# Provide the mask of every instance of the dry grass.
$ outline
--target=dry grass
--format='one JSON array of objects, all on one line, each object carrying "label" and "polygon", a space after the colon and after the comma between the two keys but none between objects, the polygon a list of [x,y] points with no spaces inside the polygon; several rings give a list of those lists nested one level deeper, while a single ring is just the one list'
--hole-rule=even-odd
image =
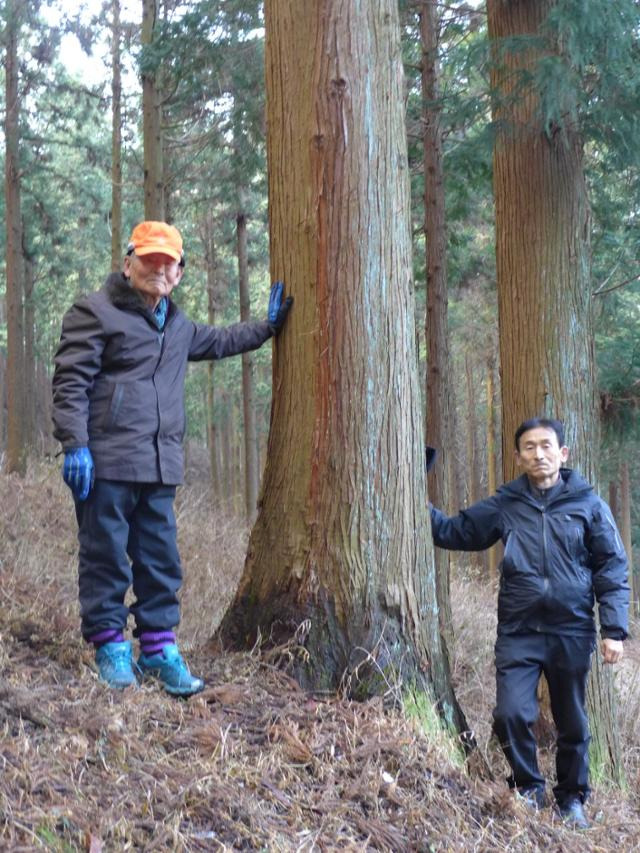
[{"label": "dry grass", "polygon": [[[186,576],[181,643],[192,647],[191,667],[207,679],[207,690],[188,701],[173,701],[153,685],[115,695],[99,683],[92,667],[92,655],[78,637],[75,577],[75,527],[70,500],[56,470],[33,470],[25,482],[0,476],[1,517],[0,522],[0,849],[65,851],[182,850],[596,851],[640,851],[637,766],[639,685],[633,660],[621,680],[625,748],[629,763],[630,794],[595,790],[590,810],[594,828],[579,834],[562,827],[550,808],[534,819],[506,793],[503,783],[474,780],[448,760],[440,740],[424,734],[407,714],[385,711],[379,701],[359,703],[307,694],[262,654],[213,656],[205,644],[231,595],[242,567],[247,532],[229,518],[209,509],[206,493],[193,486],[182,490],[178,504]],[[492,657],[494,597],[475,580],[455,588],[458,638],[453,667],[458,693],[497,778],[503,773],[490,741],[488,729],[493,687]]]}]

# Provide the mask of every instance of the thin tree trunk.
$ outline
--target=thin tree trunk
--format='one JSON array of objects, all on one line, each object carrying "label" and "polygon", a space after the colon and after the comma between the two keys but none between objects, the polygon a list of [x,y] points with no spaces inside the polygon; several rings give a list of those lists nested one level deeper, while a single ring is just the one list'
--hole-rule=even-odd
[{"label": "thin tree trunk", "polygon": [[[147,69],[142,74],[143,126],[144,160],[144,200],[145,220],[163,220],[165,216],[165,200],[161,101],[156,70]],[[142,0],[143,15],[142,20],[141,42],[144,50],[153,44],[155,27],[158,16],[158,0]]]},{"label": "thin tree trunk", "polygon": [[451,426],[451,445],[452,451],[449,455],[449,505],[447,509],[448,514],[455,514],[469,502],[465,484],[466,476],[466,467],[464,463],[464,449],[466,441],[465,427],[459,414],[458,408],[460,404],[459,397],[461,384],[457,384],[454,376],[451,388],[451,399],[452,405],[450,410]]},{"label": "thin tree trunk", "polygon": [[24,350],[23,373],[21,380],[23,399],[23,442],[26,448],[33,450],[36,446],[36,419],[37,397],[35,335],[34,270],[33,261],[24,248],[22,254],[24,281]]},{"label": "thin tree trunk", "polygon": [[121,129],[122,119],[121,90],[121,41],[120,0],[112,0],[111,52],[112,56],[112,165],[111,232],[111,271],[117,271],[121,268],[123,251],[122,230],[122,144]]},{"label": "thin tree trunk", "polygon": [[233,483],[233,503],[234,511],[239,517],[242,513],[246,506],[244,498],[244,486],[245,478],[244,474],[245,460],[243,449],[243,441],[240,427],[242,422],[241,403],[238,395],[234,394],[232,400],[231,421],[232,419],[232,451],[233,467],[232,471]]},{"label": "thin tree trunk", "polygon": [[[571,117],[576,112],[569,107],[563,113],[563,128],[541,121],[539,96],[530,82],[527,88],[516,88],[522,80],[534,80],[537,63],[552,53],[560,55],[557,45],[549,43],[540,48],[539,37],[530,48],[514,47],[510,39],[539,33],[556,0],[487,0],[489,34],[493,49],[492,88],[496,94],[493,117],[498,131],[494,148],[494,187],[496,214],[496,246],[501,360],[504,480],[516,476],[512,438],[520,422],[537,414],[558,417],[564,422],[572,463],[589,480],[595,477],[594,456],[598,443],[589,270],[589,207],[583,170],[581,137]],[[594,655],[587,702],[590,713],[593,754],[612,778],[621,779],[622,770],[611,668],[604,668],[600,655]]]},{"label": "thin tree trunk", "polygon": [[[4,448],[6,440],[6,406],[6,358],[4,350],[0,347],[0,448]],[[3,302],[0,302],[0,315],[2,312]]]},{"label": "thin tree trunk", "polygon": [[47,369],[45,360],[41,358],[37,360],[36,371],[37,397],[38,402],[37,411],[36,430],[36,434],[39,444],[43,448],[43,452],[48,453],[54,452],[55,442],[52,436],[50,427],[52,415],[51,380]]},{"label": "thin tree trunk", "polygon": [[283,280],[296,299],[291,315],[275,346],[272,420],[259,514],[251,535],[248,558],[237,596],[222,622],[221,638],[241,647],[254,642],[257,634],[306,646],[306,654],[293,656],[293,671],[309,687],[342,687],[356,697],[413,684],[436,699],[446,718],[459,729],[465,725],[451,688],[446,652],[439,631],[432,544],[429,529],[412,292],[407,154],[403,109],[403,79],[396,0],[363,4],[355,0],[292,4],[287,0],[265,2],[271,280]]},{"label": "thin tree trunk", "polygon": [[[493,357],[489,357],[487,364],[487,380],[486,384],[487,402],[486,412],[487,416],[486,428],[487,436],[487,495],[493,495],[497,487],[496,477],[495,424],[494,397],[494,373],[495,367]],[[492,546],[488,552],[488,569],[490,579],[495,582],[497,578],[498,556],[497,546]]]},{"label": "thin tree trunk", "polygon": [[[427,344],[426,423],[427,443],[439,450],[429,480],[429,497],[434,506],[448,507],[447,469],[450,434],[449,416],[450,400],[449,396],[448,307],[446,253],[446,220],[442,146],[441,113],[438,85],[438,42],[436,5],[432,0],[424,0],[420,9],[420,34],[422,49],[422,70],[424,177],[424,225],[426,248],[426,277],[427,307],[425,331]],[[450,594],[450,555],[445,549],[437,549],[434,554],[440,629],[449,645],[453,640]]]},{"label": "thin tree trunk", "polygon": [[627,555],[629,564],[629,579],[630,587],[631,609],[634,614],[637,610],[637,598],[633,574],[633,558],[632,535],[631,510],[631,490],[629,468],[628,462],[624,461],[620,467],[620,531]]},{"label": "thin tree trunk", "polygon": [[482,470],[478,442],[478,437],[480,429],[478,422],[478,410],[479,402],[477,396],[477,388],[473,360],[469,351],[465,356],[465,371],[467,390],[467,442],[469,491],[469,503],[474,503],[482,498]]},{"label": "thin tree trunk", "polygon": [[619,493],[619,485],[616,479],[609,482],[609,498],[608,502],[613,515],[619,526],[620,524],[620,516]]},{"label": "thin tree trunk", "polygon": [[[209,361],[207,365],[208,374],[207,391],[207,431],[210,466],[211,485],[214,496],[220,500],[223,496],[219,456],[219,430],[216,413],[215,398],[215,365],[213,361]],[[205,221],[205,258],[207,282],[207,295],[208,321],[209,325],[215,325],[217,310],[218,284],[217,253],[212,219],[209,215]]]},{"label": "thin tree trunk", "polygon": [[227,391],[222,391],[222,407],[223,411],[222,420],[222,467],[223,497],[226,503],[233,504],[234,491],[232,471],[233,471],[232,446],[232,429],[231,402]]},{"label": "thin tree trunk", "polygon": [[26,471],[26,449],[24,441],[24,395],[23,391],[24,351],[23,304],[24,276],[22,252],[21,179],[19,161],[19,122],[20,104],[18,88],[19,76],[18,51],[18,37],[20,26],[20,0],[6,0],[5,52],[5,200],[6,232],[6,302],[7,324],[7,369],[6,382],[7,404],[7,437],[6,470],[24,475]]},{"label": "thin tree trunk", "polygon": [[[256,519],[259,477],[253,368],[253,356],[251,352],[242,353],[242,378],[244,434],[244,468],[245,480],[244,487],[246,518],[250,524]],[[249,286],[247,240],[247,226],[245,213],[239,212],[236,218],[240,308],[240,321],[249,321],[251,312]]]}]

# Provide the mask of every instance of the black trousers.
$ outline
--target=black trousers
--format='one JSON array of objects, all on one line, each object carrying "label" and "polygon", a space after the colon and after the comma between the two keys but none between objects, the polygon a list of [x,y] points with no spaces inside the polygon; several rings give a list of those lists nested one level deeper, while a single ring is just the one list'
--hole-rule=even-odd
[{"label": "black trousers", "polygon": [[86,501],[75,501],[79,532],[79,594],[83,637],[87,639],[108,628],[125,629],[129,612],[124,600],[128,590],[132,585],[135,601],[130,609],[136,623],[135,636],[148,629],[172,630],[179,622],[179,604],[177,595],[182,581],[182,572],[176,539],[176,523],[173,507],[176,487],[157,484],[142,484],[97,479]]},{"label": "black trousers", "polygon": [[557,732],[556,774],[557,783],[553,790],[558,803],[562,804],[568,797],[578,796],[583,802],[589,794],[588,777],[588,751],[590,738],[585,703],[586,684],[595,640],[594,636],[568,636],[539,633],[499,635],[495,647],[497,692],[494,713],[494,728],[512,771],[508,780],[511,787],[544,789],[545,781],[538,769],[536,743],[532,728],[538,717],[537,687],[542,672],[548,682],[552,713]]}]

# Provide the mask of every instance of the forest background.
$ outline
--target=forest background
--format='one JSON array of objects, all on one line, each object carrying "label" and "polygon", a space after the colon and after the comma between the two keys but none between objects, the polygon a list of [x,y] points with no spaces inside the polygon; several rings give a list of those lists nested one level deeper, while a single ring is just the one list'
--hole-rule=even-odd
[{"label": "forest background", "polygon": [[[180,303],[196,320],[229,323],[248,311],[257,317],[264,315],[269,282],[264,107],[264,36],[260,3],[229,0],[224,3],[164,3],[153,43],[141,47],[140,4],[125,5],[119,27],[117,56],[113,54],[114,5],[25,4],[18,45],[19,163],[22,232],[18,264],[25,275],[18,310],[25,357],[18,390],[7,389],[7,325],[12,309],[4,298],[0,327],[0,446],[7,448],[8,394],[25,397],[18,450],[10,451],[10,467],[22,467],[28,455],[54,454],[49,415],[49,379],[62,315],[78,293],[97,288],[111,267],[119,265],[131,227],[144,216],[141,76],[146,68],[156,74],[162,94],[162,180],[167,217],[183,230],[189,263]],[[443,3],[438,8],[440,78],[439,119],[442,134],[447,230],[446,252],[452,424],[447,439],[448,508],[452,511],[481,497],[503,476],[491,153],[495,130],[491,114],[486,16],[481,4]],[[640,366],[636,334],[639,307],[637,159],[633,139],[633,102],[625,114],[618,102],[615,114],[590,109],[584,159],[592,214],[592,290],[600,411],[599,486],[617,509],[621,489],[628,502],[634,541],[640,535],[638,510],[637,407]],[[248,496],[245,459],[259,471],[263,466],[269,422],[271,383],[270,355],[267,348],[251,356],[253,433],[248,446],[244,439],[243,364],[232,359],[210,368],[197,365],[190,370],[187,391],[189,449],[201,472],[209,469],[215,499],[251,516],[256,486]],[[424,222],[423,100],[420,77],[419,3],[401,3],[406,64],[406,106],[412,186],[416,328],[423,393],[426,386],[426,276]],[[579,64],[596,69],[591,40],[604,36],[573,24],[568,31]],[[118,85],[120,142],[117,165],[113,160],[113,85]],[[121,187],[121,225],[112,233],[113,180]],[[549,97],[561,98],[566,81],[557,80]],[[609,77],[626,72],[607,58]],[[3,259],[7,257],[5,228],[0,236]],[[550,62],[540,73],[558,73]],[[78,66],[81,53],[94,57]],[[5,293],[6,265],[0,285]],[[114,61],[120,66],[114,84]]]},{"label": "forest background", "polygon": [[[158,170],[164,217],[178,224],[186,240],[188,267],[178,301],[197,320],[225,323],[265,313],[269,282],[264,96],[264,37],[261,4],[228,0],[223,3],[163,3],[152,43],[146,43],[137,3],[121,9],[114,1],[97,10],[76,4],[21,4],[14,65],[10,64],[9,26],[5,27],[5,104],[17,103],[19,111],[5,110],[6,233],[2,233],[5,295],[0,358],[3,470],[21,476],[39,459],[57,469],[50,432],[50,373],[62,315],[78,293],[97,288],[110,268],[119,266],[131,226],[145,216],[149,171]],[[584,133],[584,164],[591,210],[591,296],[598,375],[597,485],[613,504],[630,551],[639,534],[637,441],[640,368],[636,331],[639,311],[638,236],[637,84],[629,58],[637,56],[637,7],[623,2],[605,21],[601,4],[563,2],[558,23],[571,56],[576,79],[568,81],[553,60],[539,65],[551,116],[581,78],[583,96],[578,105]],[[448,383],[452,406],[446,440],[446,507],[452,512],[490,492],[502,479],[504,447],[510,452],[511,436],[503,435],[498,339],[492,155],[497,128],[491,109],[491,72],[485,10],[481,4],[438,3],[439,94],[430,106],[437,107],[442,135],[447,227]],[[258,479],[265,459],[271,401],[271,362],[266,347],[250,357],[191,369],[187,386],[189,483],[207,487],[206,501],[235,518],[238,526],[253,519]],[[424,168],[425,128],[419,14],[425,3],[400,3],[406,76],[406,119],[412,187],[413,257],[421,388],[427,397],[427,273],[425,257]],[[144,149],[143,89],[150,79],[161,93],[162,116],[153,163]],[[103,80],[71,74],[69,52],[96,52],[104,70]],[[454,569],[482,580],[495,569],[495,556],[456,559]],[[17,185],[21,219],[12,222],[7,214]],[[9,351],[17,328],[20,353]]]}]

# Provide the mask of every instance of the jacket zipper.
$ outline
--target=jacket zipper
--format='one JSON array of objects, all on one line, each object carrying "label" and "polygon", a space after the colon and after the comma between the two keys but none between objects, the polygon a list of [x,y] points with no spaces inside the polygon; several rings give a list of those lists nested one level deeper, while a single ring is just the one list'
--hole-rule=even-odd
[{"label": "jacket zipper", "polygon": [[542,530],[543,552],[543,585],[544,597],[546,598],[548,592],[549,584],[548,555],[548,541],[546,508],[544,506],[540,509],[542,516]]}]

